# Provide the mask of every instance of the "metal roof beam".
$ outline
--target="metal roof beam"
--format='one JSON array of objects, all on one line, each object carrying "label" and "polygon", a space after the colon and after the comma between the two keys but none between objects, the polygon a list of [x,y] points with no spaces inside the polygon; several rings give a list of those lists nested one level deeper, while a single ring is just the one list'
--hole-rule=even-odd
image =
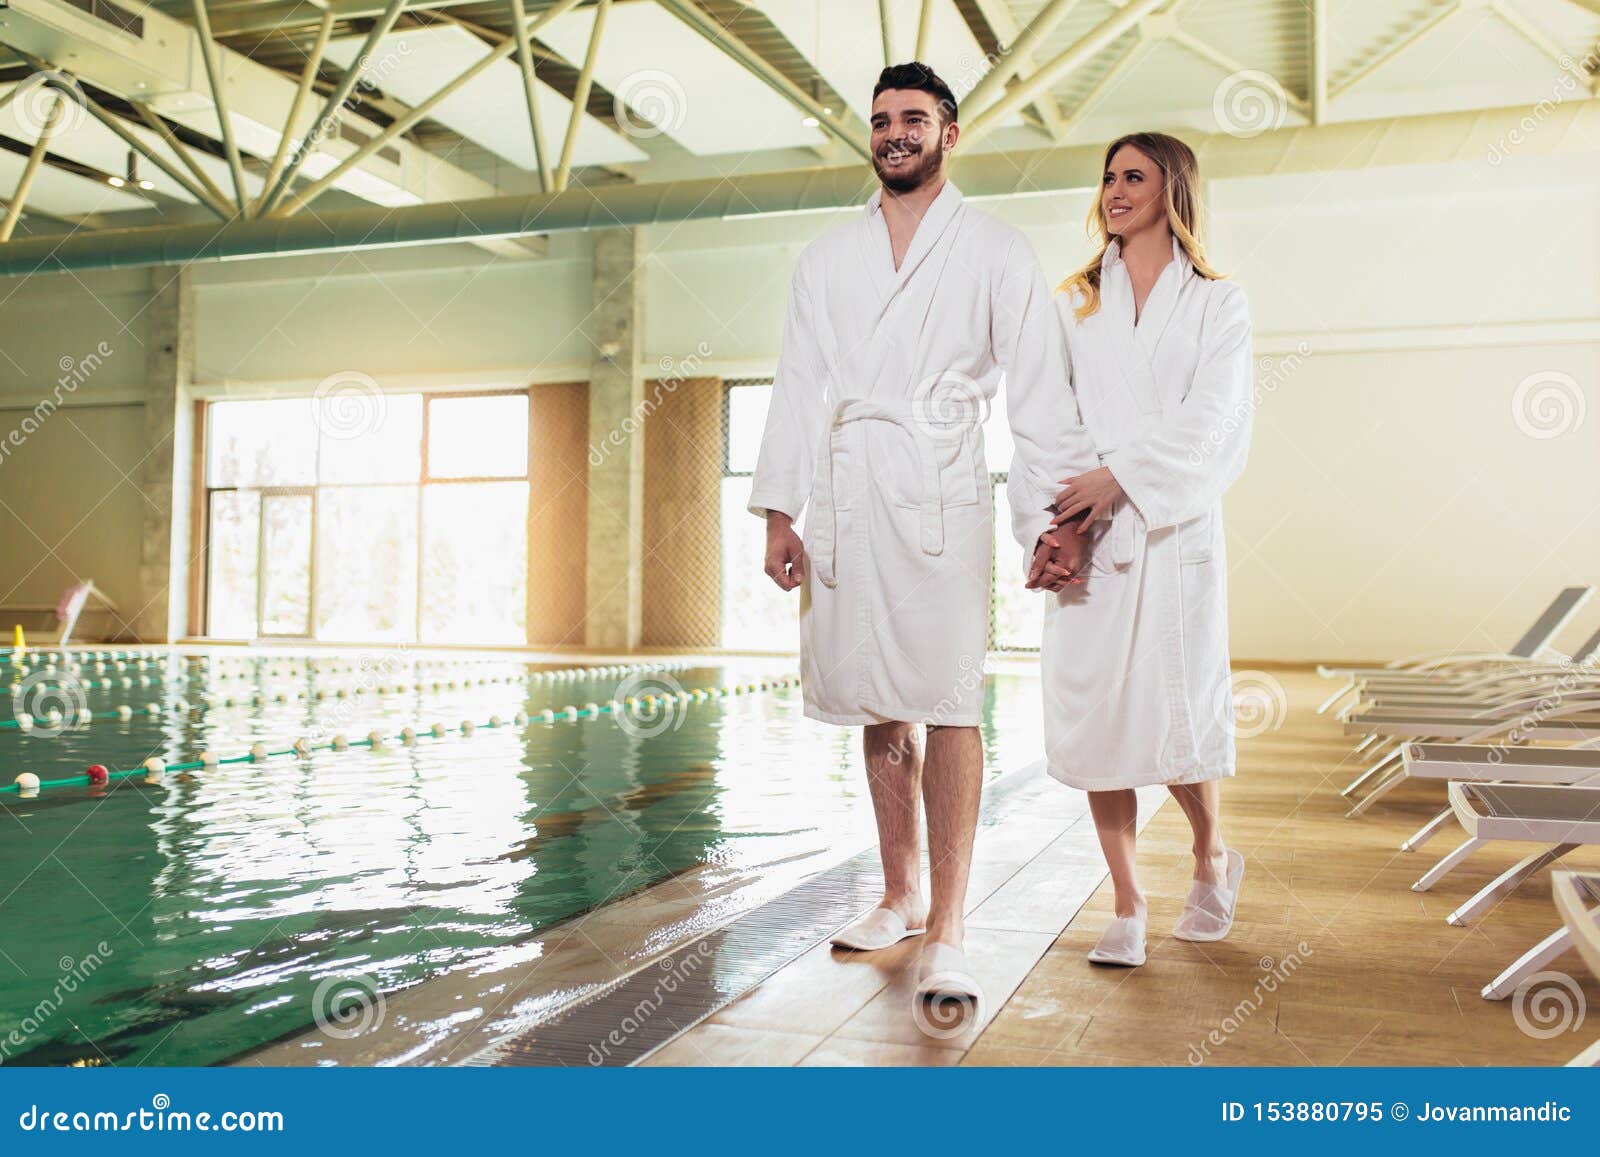
[{"label": "metal roof beam", "polygon": [[[400,207],[367,206],[287,219],[236,220],[223,225],[197,224],[36,237],[0,245],[0,277],[45,271],[179,264],[194,261],[466,241],[584,229],[848,208],[861,205],[877,182],[871,170],[860,163],[840,167],[654,184],[572,188],[558,193]],[[1206,179],[1481,160],[1503,150],[1512,134],[1521,134],[1516,148],[1522,157],[1600,151],[1600,100],[1555,103],[1545,111],[1548,131],[1523,133],[1526,106],[1285,128],[1242,138],[1223,131],[1189,138]],[[1096,144],[1019,152],[958,155],[951,175],[968,197],[979,198],[1098,188],[1101,179],[1102,145]]]}]

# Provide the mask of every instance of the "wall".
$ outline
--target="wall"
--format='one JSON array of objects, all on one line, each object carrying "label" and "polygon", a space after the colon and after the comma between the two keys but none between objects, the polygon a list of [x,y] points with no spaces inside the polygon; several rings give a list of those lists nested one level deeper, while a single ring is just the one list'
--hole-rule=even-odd
[{"label": "wall", "polygon": [[[139,584],[140,532],[143,502],[139,487],[140,468],[147,451],[143,420],[148,274],[139,269],[84,281],[64,276],[0,280],[0,623],[8,640],[13,621],[30,626],[54,622],[52,618],[23,608],[53,607],[66,587],[82,578],[92,578],[130,620],[143,604]],[[85,624],[115,632],[122,624],[104,615],[85,616]]]},{"label": "wall", "polygon": [[[1435,647],[1507,645],[1562,583],[1600,580],[1600,217],[1600,177],[1590,153],[1533,162],[1471,163],[1217,182],[1209,186],[1211,259],[1250,292],[1262,391],[1250,468],[1227,498],[1234,650],[1242,660],[1381,657]],[[355,368],[391,389],[571,382],[593,356],[582,331],[590,297],[586,238],[562,234],[529,260],[494,259],[466,245],[195,267],[198,396],[310,391],[327,374]],[[805,242],[848,212],[691,223],[645,229],[646,351],[641,373],[733,377],[771,372],[792,261]],[[0,399],[31,402],[61,356],[75,356],[103,337],[131,344],[73,398],[73,403],[137,405],[144,362],[138,339],[140,273],[0,281]],[[92,508],[87,529],[60,548],[66,565],[116,585],[135,493],[95,463],[98,446],[124,471],[138,459],[138,422],[104,413],[86,438],[66,427],[28,458],[0,464],[0,499],[32,527],[55,529],[54,511]],[[1084,195],[1056,194],[981,205],[1025,228],[1052,283],[1085,258]],[[21,582],[38,557],[31,539],[8,534],[0,565],[0,592]],[[1543,430],[1539,399],[1568,406],[1566,424]],[[1600,621],[1600,606],[1569,632],[1568,643]],[[55,598],[59,574],[25,588]]]}]

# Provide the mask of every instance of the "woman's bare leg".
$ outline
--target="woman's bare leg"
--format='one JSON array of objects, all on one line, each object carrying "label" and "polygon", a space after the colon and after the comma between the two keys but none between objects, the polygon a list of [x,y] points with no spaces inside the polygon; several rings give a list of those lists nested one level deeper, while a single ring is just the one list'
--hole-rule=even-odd
[{"label": "woman's bare leg", "polygon": [[1193,849],[1196,860],[1194,879],[1206,883],[1225,883],[1227,879],[1227,850],[1221,834],[1220,795],[1220,781],[1212,780],[1200,783],[1168,785],[1169,790],[1186,814],[1193,833]]},{"label": "woman's bare leg", "polygon": [[1113,883],[1115,898],[1115,915],[1119,917],[1141,916],[1145,909],[1145,897],[1137,882],[1135,863],[1137,820],[1137,795],[1132,789],[1088,792],[1091,813]]}]

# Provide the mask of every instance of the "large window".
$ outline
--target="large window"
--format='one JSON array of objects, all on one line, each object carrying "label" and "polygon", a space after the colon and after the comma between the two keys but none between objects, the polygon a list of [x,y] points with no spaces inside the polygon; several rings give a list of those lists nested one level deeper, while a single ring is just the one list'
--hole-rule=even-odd
[{"label": "large window", "polygon": [[[762,572],[765,533],[763,524],[747,512],[753,471],[771,395],[771,380],[746,380],[727,383],[725,464],[722,494],[722,646],[731,649],[797,649],[798,597],[777,588]],[[1037,650],[1042,636],[1043,596],[1023,589],[1020,550],[1012,538],[1006,496],[1006,470],[1014,451],[1001,397],[997,399],[983,430],[996,512],[995,565],[991,576],[990,647],[997,650]]]},{"label": "large window", "polygon": [[381,394],[354,387],[315,398],[215,402],[207,408],[206,456],[207,548],[207,632],[214,637],[489,643],[525,643],[528,485],[528,399],[525,393],[470,395]]}]

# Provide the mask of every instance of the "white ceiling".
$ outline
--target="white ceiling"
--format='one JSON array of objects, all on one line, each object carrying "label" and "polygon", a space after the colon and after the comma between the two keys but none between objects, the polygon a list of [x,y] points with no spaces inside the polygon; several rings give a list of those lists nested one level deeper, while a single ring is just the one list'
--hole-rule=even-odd
[{"label": "white ceiling", "polygon": [[[521,69],[514,58],[497,62],[434,108],[429,117],[526,171],[534,170],[534,154]],[[381,89],[409,105],[419,104],[484,56],[491,49],[466,30],[450,25],[394,33],[380,41],[371,55],[371,68]],[[604,123],[586,114],[580,124],[574,150],[574,165],[635,163],[647,160],[649,155]],[[550,167],[558,156],[571,115],[572,101],[541,82],[536,91]],[[342,66],[351,63],[364,40],[357,37],[330,42],[326,57]]]},{"label": "white ceiling", "polygon": [[[862,121],[869,119],[873,88],[884,65],[881,31],[877,11],[858,0],[752,0],[751,6],[763,12],[845,100]],[[959,100],[988,69],[982,49],[952,0],[935,0],[923,59],[948,83]],[[922,0],[889,0],[890,24],[896,60],[913,60]],[[1021,124],[1021,116],[1014,116],[1004,123]]]},{"label": "white ceiling", "polygon": [[[49,211],[62,215],[72,216],[147,208],[147,201],[101,181],[93,180],[52,166],[43,166],[39,169],[28,203],[48,207]],[[26,158],[9,152],[0,152],[0,185],[5,191],[2,197],[8,201],[26,163]]]},{"label": "white ceiling", "polygon": [[[756,77],[665,10],[651,3],[615,4],[607,17],[595,78],[643,119],[639,131],[653,136],[657,127],[697,156],[712,156],[791,147],[820,146],[826,142],[820,130],[803,124],[803,114]],[[582,9],[563,15],[540,29],[537,37],[571,61],[583,61],[593,23],[593,9]]]},{"label": "white ceiling", "polygon": [[[1594,99],[1591,85],[1574,83],[1576,63],[1600,47],[1600,15],[1572,0],[1342,0],[1326,5],[1327,122],[1380,120],[1478,108],[1536,107],[1541,101]],[[1276,90],[1289,96],[1265,114],[1276,124],[1304,125],[1312,57],[1307,0],[1182,0],[1049,85],[1046,122],[1065,125],[1057,136],[1014,115],[973,147],[1019,149],[1099,142],[1135,128],[1211,134],[1220,130],[1219,107],[1242,87],[1245,100]],[[759,170],[763,151],[823,146],[826,136],[772,89],[659,5],[641,1],[611,7],[595,77],[641,119],[620,131],[588,115],[581,120],[574,164],[632,165],[639,181],[653,180],[648,138],[665,134],[691,155],[672,159],[672,175],[720,174],[728,156],[757,154],[745,168]],[[865,121],[883,53],[875,0],[749,0],[844,99],[857,118]],[[532,170],[533,153],[519,66],[510,59],[499,62],[434,110],[431,117],[522,170]],[[413,106],[488,52],[481,40],[457,26],[436,26],[392,34],[374,52],[373,81],[393,99]],[[989,67],[953,0],[935,0],[925,57],[964,98]],[[43,210],[63,215],[148,208],[149,199],[45,166],[30,200]],[[51,152],[115,175],[125,172],[127,147],[98,122],[78,110],[52,143]],[[1130,1],[1079,0],[1032,56],[1045,66]],[[593,8],[562,16],[539,29],[537,39],[578,68],[588,50]],[[558,155],[572,108],[566,97],[541,83],[537,91],[552,165]],[[278,126],[250,119],[236,100],[233,120],[241,150],[267,157],[276,146]],[[382,204],[416,203],[418,195],[375,177],[353,172],[340,186]],[[889,0],[898,57],[911,57],[922,0]],[[1013,30],[1025,28],[1046,0],[971,0]],[[37,113],[23,111],[24,100],[0,111],[0,135],[31,145]],[[196,129],[214,131],[214,112],[197,96],[198,106],[162,110]],[[223,159],[196,149],[194,156],[217,185],[231,196],[231,172]],[[191,202],[190,194],[146,160],[139,172],[168,197]],[[0,202],[8,198],[23,158],[0,154]],[[360,44],[352,37],[329,45],[330,62],[348,64]],[[335,159],[319,150],[304,165],[310,176],[326,172]],[[129,130],[170,158],[154,132],[132,123]],[[229,57],[227,69],[241,77],[264,66]],[[293,81],[274,71],[275,99],[287,100]],[[1372,70],[1368,66],[1412,37],[1413,42]],[[964,100],[963,121],[981,111]]]},{"label": "white ceiling", "polygon": [[[114,175],[125,176],[129,146],[77,104],[69,105],[50,142],[49,152]],[[24,94],[0,111],[0,134],[32,146],[46,106],[33,94]],[[146,158],[138,157],[138,176],[151,182],[160,194],[194,204],[193,196]],[[196,150],[189,150],[203,169],[221,189],[232,195],[230,168],[224,160]],[[182,171],[186,169],[154,132],[143,126],[125,122],[133,135]],[[66,214],[78,212],[61,202],[42,184],[35,189],[38,204],[48,211]],[[149,208],[149,201],[130,191],[126,208]],[[252,192],[259,192],[259,181],[246,173],[246,187]],[[0,85],[0,94],[9,91],[13,85]]]}]

